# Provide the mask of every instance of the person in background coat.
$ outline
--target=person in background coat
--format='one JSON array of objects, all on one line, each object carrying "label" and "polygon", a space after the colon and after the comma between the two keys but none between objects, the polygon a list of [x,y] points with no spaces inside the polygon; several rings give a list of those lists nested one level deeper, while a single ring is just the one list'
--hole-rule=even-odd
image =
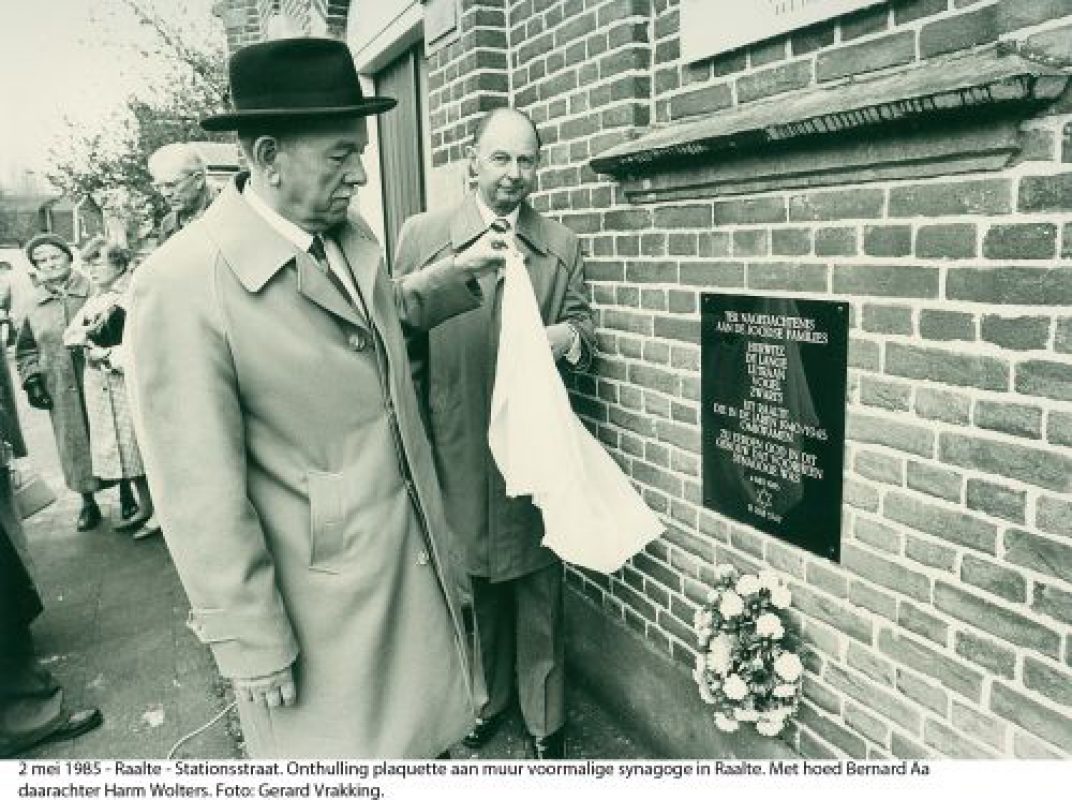
[{"label": "person in background coat", "polygon": [[17,336],[16,353],[18,371],[30,406],[49,412],[65,483],[82,497],[82,505],[77,521],[78,531],[92,530],[102,521],[102,515],[94,495],[100,484],[93,475],[83,380],[84,360],[81,352],[70,351],[63,343],[63,333],[90,294],[89,281],[85,276],[72,270],[72,251],[63,238],[47,233],[35,236],[25,245],[25,252],[34,268],[37,284]]},{"label": "person in background coat", "polygon": [[136,513],[112,527],[118,533],[133,532],[136,540],[161,532],[153,516],[153,506],[129,409],[122,340],[132,257],[130,251],[101,237],[94,237],[82,247],[81,256],[93,288],[92,295],[76,314],[64,334],[65,346],[82,350],[85,362],[84,383],[94,476],[107,483],[128,482],[138,490]]},{"label": "person in background coat", "polygon": [[13,296],[12,277],[12,265],[7,261],[0,260],[0,352],[6,351],[8,344],[8,337],[11,333]]},{"label": "person in background coat", "polygon": [[206,212],[156,250],[134,276],[128,359],[136,430],[165,539],[191,603],[191,627],[212,649],[222,674],[234,680],[246,743],[253,758],[434,757],[462,738],[474,712],[465,639],[446,550],[446,520],[410,374],[402,327],[425,329],[481,303],[478,278],[504,261],[489,249],[446,262],[398,284],[387,277],[379,247],[364,221],[347,209],[366,177],[361,158],[368,141],[366,117],[392,108],[394,99],[363,96],[350,52],[339,40],[283,39],[248,46],[233,54],[229,68],[235,111],[203,120],[209,130],[236,130],[251,173],[238,175]]},{"label": "person in background coat", "polygon": [[[424,399],[449,522],[459,540],[466,569],[471,576],[481,679],[487,687],[488,699],[464,744],[480,748],[496,730],[511,699],[515,672],[521,709],[530,734],[535,758],[556,758],[564,755],[564,666],[562,562],[541,543],[543,528],[541,514],[528,497],[510,499],[488,447],[488,426],[498,347],[500,321],[498,295],[502,282],[493,275],[481,280],[487,300],[482,306],[411,340],[417,382]],[[394,267],[397,275],[418,275],[444,258],[490,243],[515,245],[523,255],[546,328],[548,345],[561,366],[583,370],[593,357],[595,336],[583,275],[583,261],[579,239],[564,226],[537,213],[525,200],[535,186],[540,147],[538,133],[528,116],[505,107],[491,112],[480,121],[468,157],[477,189],[458,206],[412,217],[403,224]],[[510,233],[496,234],[492,224]]]},{"label": "person in background coat", "polygon": [[157,244],[161,244],[204,212],[217,194],[208,183],[204,161],[193,147],[185,143],[172,143],[160,147],[150,155],[147,164],[155,188],[171,208],[161,221],[157,233]]},{"label": "person in background coat", "polygon": [[25,538],[14,501],[9,466],[10,457],[24,457],[26,452],[18,420],[6,359],[0,353],[0,759],[15,756],[39,744],[74,738],[99,726],[104,721],[100,711],[94,708],[72,711],[65,708],[63,690],[51,673],[36,659],[30,625],[42,610],[41,599],[33,580]]}]

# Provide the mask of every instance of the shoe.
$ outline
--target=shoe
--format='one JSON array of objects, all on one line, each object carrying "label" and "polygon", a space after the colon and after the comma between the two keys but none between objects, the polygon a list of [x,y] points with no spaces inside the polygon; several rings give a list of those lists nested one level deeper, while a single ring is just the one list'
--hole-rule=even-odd
[{"label": "shoe", "polygon": [[0,757],[9,757],[20,753],[42,744],[73,739],[100,726],[103,721],[103,716],[99,709],[91,708],[67,713],[67,717],[60,725],[41,737],[33,737],[18,743],[11,750],[0,752]]},{"label": "shoe", "polygon": [[118,533],[125,533],[137,530],[148,523],[152,518],[152,514],[138,513],[129,519],[113,526],[113,530]]},{"label": "shoe", "polygon": [[135,531],[132,537],[133,540],[139,540],[163,533],[161,527],[154,513],[146,522],[144,526],[140,529]]},{"label": "shoe", "polygon": [[462,740],[462,744],[471,749],[477,749],[482,747],[494,734],[504,720],[505,714],[501,712],[486,718],[477,718],[476,722],[473,728]]},{"label": "shoe", "polygon": [[530,753],[532,758],[538,760],[553,760],[565,758],[565,738],[564,731],[561,727],[559,730],[545,737],[530,737]]},{"label": "shoe", "polygon": [[79,532],[83,532],[91,530],[97,527],[102,520],[102,515],[99,506],[94,503],[88,504],[84,504],[76,522],[76,528]]}]

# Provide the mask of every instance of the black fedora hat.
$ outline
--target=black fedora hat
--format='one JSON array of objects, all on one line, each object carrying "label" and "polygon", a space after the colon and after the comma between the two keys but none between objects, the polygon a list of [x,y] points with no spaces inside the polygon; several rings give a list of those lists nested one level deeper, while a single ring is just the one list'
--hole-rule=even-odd
[{"label": "black fedora hat", "polygon": [[350,51],[343,42],[324,38],[288,38],[250,45],[235,52],[228,63],[233,111],[207,117],[200,122],[202,128],[211,131],[236,130],[264,121],[320,117],[368,116],[381,113],[395,107],[396,99],[387,97],[364,97]]}]

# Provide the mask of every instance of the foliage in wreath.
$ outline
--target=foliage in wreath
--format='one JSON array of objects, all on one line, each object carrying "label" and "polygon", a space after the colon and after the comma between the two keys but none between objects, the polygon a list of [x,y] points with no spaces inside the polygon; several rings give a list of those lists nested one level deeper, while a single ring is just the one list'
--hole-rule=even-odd
[{"label": "foliage in wreath", "polygon": [[698,654],[693,675],[703,702],[714,706],[714,722],[719,729],[728,732],[737,731],[741,723],[752,723],[759,734],[773,736],[781,732],[787,719],[795,713],[799,703],[803,665],[796,652],[798,643],[787,634],[780,612],[790,606],[791,594],[775,572],[766,571],[759,574],[741,574],[731,565],[716,567],[716,583],[693,618],[698,641]]}]

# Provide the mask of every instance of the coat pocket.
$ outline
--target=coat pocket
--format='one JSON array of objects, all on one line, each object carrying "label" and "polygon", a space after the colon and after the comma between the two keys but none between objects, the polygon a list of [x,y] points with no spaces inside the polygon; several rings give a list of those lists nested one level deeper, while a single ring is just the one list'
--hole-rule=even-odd
[{"label": "coat pocket", "polygon": [[345,550],[344,490],[343,476],[339,474],[309,471],[307,476],[310,511],[310,568],[334,573],[339,571]]}]

